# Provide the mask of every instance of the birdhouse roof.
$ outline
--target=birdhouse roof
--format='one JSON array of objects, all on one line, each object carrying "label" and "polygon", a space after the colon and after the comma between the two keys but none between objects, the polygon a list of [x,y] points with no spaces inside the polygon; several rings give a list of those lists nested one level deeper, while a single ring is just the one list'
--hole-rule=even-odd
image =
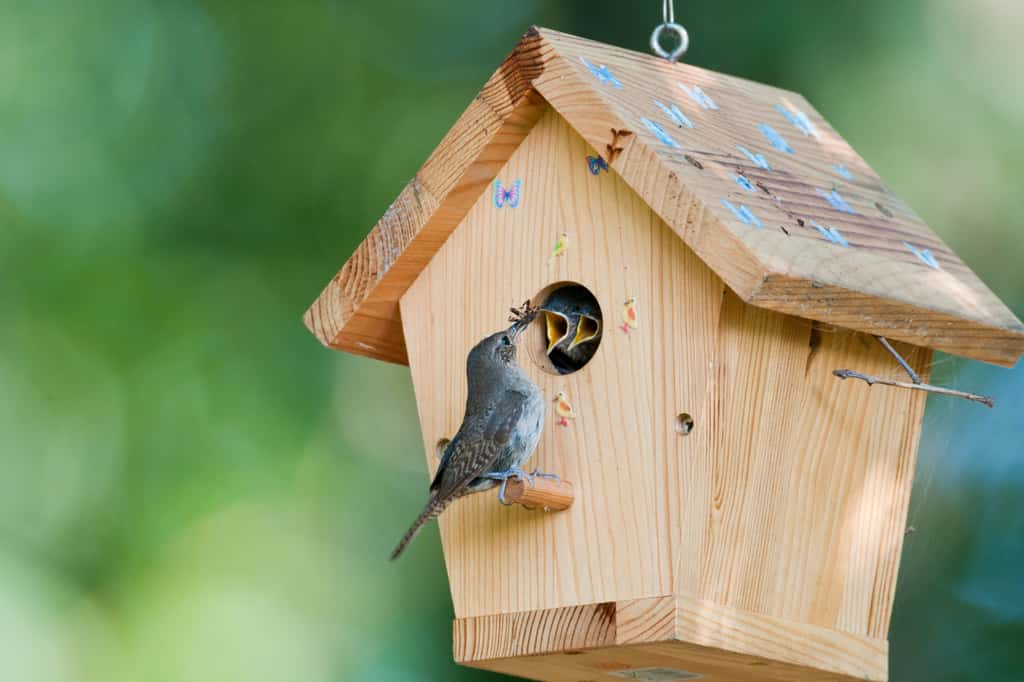
[{"label": "birdhouse roof", "polygon": [[378,359],[407,363],[398,300],[445,242],[547,108],[551,106],[738,296],[755,306],[1011,367],[1024,350],[1024,325],[906,204],[892,193],[876,173],[802,96],[788,91],[544,29],[531,29],[516,46],[407,186],[306,313],[305,323],[325,345]]}]

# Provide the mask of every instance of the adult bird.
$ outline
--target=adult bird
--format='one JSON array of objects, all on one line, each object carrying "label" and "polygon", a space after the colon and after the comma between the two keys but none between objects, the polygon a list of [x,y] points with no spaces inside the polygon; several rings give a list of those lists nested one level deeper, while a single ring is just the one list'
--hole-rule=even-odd
[{"label": "adult bird", "polygon": [[547,345],[547,355],[560,374],[568,374],[581,368],[592,358],[598,346],[602,332],[601,312],[596,300],[586,288],[578,285],[568,285],[555,290],[540,307],[544,314]]},{"label": "adult bird", "polygon": [[467,359],[467,398],[464,419],[458,431],[446,447],[430,489],[430,496],[423,510],[392,552],[391,559],[397,558],[426,522],[436,517],[455,499],[470,493],[486,490],[500,483],[499,499],[504,503],[504,490],[508,479],[514,477],[530,480],[539,473],[526,474],[521,467],[535,450],[543,427],[545,403],[541,390],[530,379],[517,363],[517,339],[539,312],[527,304],[520,309],[513,309],[512,326],[483,339],[470,352]]}]

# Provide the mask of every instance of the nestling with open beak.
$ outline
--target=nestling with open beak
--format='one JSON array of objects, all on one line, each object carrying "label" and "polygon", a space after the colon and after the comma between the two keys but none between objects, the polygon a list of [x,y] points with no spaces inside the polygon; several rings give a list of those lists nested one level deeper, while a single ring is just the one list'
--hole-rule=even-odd
[{"label": "nestling with open beak", "polygon": [[578,285],[569,285],[555,290],[540,307],[544,315],[548,356],[559,373],[568,374],[581,368],[592,358],[597,349],[602,333],[602,322],[600,309],[595,297],[585,288]]},{"label": "nestling with open beak", "polygon": [[543,427],[545,407],[543,394],[517,363],[517,339],[539,312],[527,302],[519,309],[512,309],[511,327],[486,337],[470,351],[467,361],[467,399],[464,418],[459,430],[446,447],[430,489],[430,496],[424,508],[391,555],[392,560],[398,557],[426,522],[436,517],[454,500],[464,495],[489,489],[500,483],[499,499],[504,503],[504,490],[509,478],[516,477],[529,481],[535,476],[550,476],[538,472],[526,473],[521,467],[535,450]]}]

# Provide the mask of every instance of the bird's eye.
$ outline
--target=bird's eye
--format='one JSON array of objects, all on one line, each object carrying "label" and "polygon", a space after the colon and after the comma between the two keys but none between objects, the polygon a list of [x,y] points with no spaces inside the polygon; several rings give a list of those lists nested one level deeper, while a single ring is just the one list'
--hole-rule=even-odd
[{"label": "bird's eye", "polygon": [[502,344],[505,345],[510,345],[510,340],[508,336],[503,336],[502,339]]}]

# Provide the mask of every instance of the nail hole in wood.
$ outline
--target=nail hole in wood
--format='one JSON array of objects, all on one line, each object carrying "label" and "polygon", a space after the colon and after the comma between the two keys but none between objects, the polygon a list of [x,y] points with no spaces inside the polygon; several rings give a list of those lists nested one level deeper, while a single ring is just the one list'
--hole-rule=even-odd
[{"label": "nail hole in wood", "polygon": [[675,422],[675,429],[678,434],[683,435],[689,435],[692,431],[694,427],[694,421],[691,415],[687,413],[682,413],[677,416]]}]

